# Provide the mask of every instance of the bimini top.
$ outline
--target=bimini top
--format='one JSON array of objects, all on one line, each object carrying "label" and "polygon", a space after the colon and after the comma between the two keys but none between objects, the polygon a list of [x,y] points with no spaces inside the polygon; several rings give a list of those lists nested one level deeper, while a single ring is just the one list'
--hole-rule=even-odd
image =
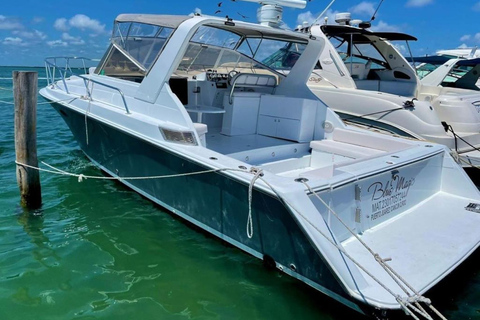
[{"label": "bimini top", "polygon": [[417,41],[417,38],[410,35],[404,33],[390,32],[373,32],[368,30],[350,26],[338,25],[324,25],[320,27],[324,33],[328,36],[338,37],[343,38],[346,40],[350,40],[351,36],[353,38],[353,42],[372,42],[367,36],[374,36],[382,38],[389,41]]},{"label": "bimini top", "polygon": [[120,14],[115,20],[115,22],[135,22],[148,24],[161,26],[170,28],[175,29],[183,22],[193,17],[190,16],[165,15],[144,14]]}]

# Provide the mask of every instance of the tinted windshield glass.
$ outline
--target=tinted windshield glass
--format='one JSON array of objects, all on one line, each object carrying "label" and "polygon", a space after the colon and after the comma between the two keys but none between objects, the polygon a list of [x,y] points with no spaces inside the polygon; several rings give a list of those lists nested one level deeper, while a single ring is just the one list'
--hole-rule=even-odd
[{"label": "tinted windshield glass", "polygon": [[355,63],[361,63],[365,64],[370,63],[371,65],[370,69],[384,69],[389,65],[385,59],[380,53],[376,47],[371,43],[353,43],[353,45],[345,39],[334,37],[329,37],[330,41],[335,47],[337,51],[343,60],[346,64]]},{"label": "tinted windshield glass", "polygon": [[295,64],[305,48],[306,44],[262,38],[253,38],[243,37],[235,33],[229,31],[207,26],[202,26],[197,31],[192,38],[188,47],[175,74],[185,74],[192,75],[211,70],[223,73],[227,73],[233,71],[257,73],[257,72],[274,74],[286,70],[290,70]]},{"label": "tinted windshield glass", "polygon": [[143,76],[148,71],[163,48],[171,34],[173,29],[165,27],[139,23],[125,22],[115,24],[113,32],[112,41],[113,46],[104,59],[102,67],[96,72],[112,76]]}]

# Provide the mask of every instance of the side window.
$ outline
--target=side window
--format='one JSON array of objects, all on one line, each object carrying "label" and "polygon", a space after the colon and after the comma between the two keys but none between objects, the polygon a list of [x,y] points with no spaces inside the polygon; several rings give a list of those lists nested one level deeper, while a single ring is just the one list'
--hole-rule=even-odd
[{"label": "side window", "polygon": [[174,29],[160,26],[147,24],[130,22],[115,23],[113,32],[111,49],[102,60],[102,62],[94,73],[116,77],[120,77],[127,80],[140,81],[153,64],[160,53],[163,49],[169,37],[170,37]]}]

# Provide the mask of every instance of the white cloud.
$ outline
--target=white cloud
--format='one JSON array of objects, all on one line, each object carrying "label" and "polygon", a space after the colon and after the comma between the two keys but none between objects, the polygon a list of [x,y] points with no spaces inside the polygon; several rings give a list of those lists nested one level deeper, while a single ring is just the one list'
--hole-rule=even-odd
[{"label": "white cloud", "polygon": [[397,32],[401,29],[398,26],[390,25],[387,23],[381,20],[380,20],[377,25],[371,27],[373,28],[370,28],[374,31],[393,32]]},{"label": "white cloud", "polygon": [[2,15],[0,15],[0,30],[10,30],[23,29],[23,26],[18,20],[14,18],[10,18]]},{"label": "white cloud", "polygon": [[13,34],[24,38],[31,39],[38,39],[43,40],[47,38],[46,34],[38,30],[28,31],[22,31],[16,30],[11,33]]},{"label": "white cloud", "polygon": [[364,1],[353,7],[348,10],[349,11],[354,14],[363,14],[367,15],[371,17],[374,13],[375,12],[375,8],[374,3]]},{"label": "white cloud", "polygon": [[94,32],[90,36],[95,36],[101,34],[105,34],[106,32],[105,28],[105,24],[101,24],[98,20],[92,19],[85,15],[81,14],[78,14],[69,19],[63,18],[57,19],[54,24],[54,28],[65,33],[72,28],[76,28],[83,31],[88,30]]},{"label": "white cloud", "polygon": [[47,35],[44,33],[38,30],[34,30],[35,35],[42,40],[43,40],[47,38]]},{"label": "white cloud", "polygon": [[72,40],[76,40],[77,38],[72,36],[65,32],[63,33],[62,34],[62,39],[67,41]]},{"label": "white cloud", "polygon": [[313,15],[311,11],[307,11],[307,12],[300,13],[297,18],[297,23],[298,25],[302,25],[304,22],[308,22],[309,25],[311,25],[314,21],[316,18],[317,17]]},{"label": "white cloud", "polygon": [[430,4],[433,3],[433,0],[409,0],[406,5],[408,7],[422,7]]},{"label": "white cloud", "polygon": [[64,47],[68,46],[68,43],[61,40],[54,40],[50,41],[47,41],[47,44],[52,47]]},{"label": "white cloud", "polygon": [[6,37],[3,41],[2,43],[6,45],[23,45],[24,43],[22,39],[18,37]]},{"label": "white cloud", "polygon": [[68,41],[70,44],[77,45],[81,45],[85,44],[85,41],[79,37],[75,37],[70,35],[70,34],[64,32],[62,35],[62,40]]},{"label": "white cloud", "polygon": [[391,44],[404,56],[406,56],[407,53],[409,56],[409,53],[406,46],[402,44],[395,43]]},{"label": "white cloud", "polygon": [[69,28],[67,24],[67,19],[65,18],[60,18],[56,20],[54,24],[54,28],[60,31],[67,31]]},{"label": "white cloud", "polygon": [[474,39],[478,42],[480,42],[480,33],[476,33],[478,34],[475,34]]},{"label": "white cloud", "polygon": [[86,42],[82,39],[78,39],[78,40],[71,41],[70,43],[74,45],[84,45],[85,43]]},{"label": "white cloud", "polygon": [[478,2],[471,8],[475,11],[480,11],[480,2]]},{"label": "white cloud", "polygon": [[99,20],[92,19],[85,15],[81,14],[77,14],[69,20],[69,26],[77,28],[83,30],[90,30],[97,34],[104,33],[105,33],[105,24],[100,24]]},{"label": "white cloud", "polygon": [[[316,13],[318,14],[314,14],[310,11],[309,11],[302,13],[297,16],[297,24],[302,25],[304,21],[305,23],[306,21],[310,25],[317,19],[321,12]],[[329,9],[317,22],[317,24],[321,24],[321,25],[325,23],[325,18],[327,18],[328,24],[336,24],[335,20],[335,16],[340,12],[336,11],[333,11]]]},{"label": "white cloud", "polygon": [[468,45],[467,45],[464,43],[459,46],[457,47],[460,49],[464,49],[469,48]]},{"label": "white cloud", "polygon": [[460,41],[464,42],[469,40],[471,39],[471,35],[463,35],[460,39]]},{"label": "white cloud", "polygon": [[37,24],[42,22],[46,19],[45,18],[41,17],[35,17],[32,19],[32,23]]}]

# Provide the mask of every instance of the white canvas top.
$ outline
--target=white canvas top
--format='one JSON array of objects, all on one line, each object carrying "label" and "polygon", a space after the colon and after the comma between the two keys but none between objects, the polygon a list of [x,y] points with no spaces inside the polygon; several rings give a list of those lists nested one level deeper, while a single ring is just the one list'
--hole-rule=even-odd
[{"label": "white canvas top", "polygon": [[121,14],[114,20],[117,22],[136,22],[149,24],[162,26],[171,28],[175,29],[184,21],[191,18],[190,16],[166,15],[142,14]]}]

